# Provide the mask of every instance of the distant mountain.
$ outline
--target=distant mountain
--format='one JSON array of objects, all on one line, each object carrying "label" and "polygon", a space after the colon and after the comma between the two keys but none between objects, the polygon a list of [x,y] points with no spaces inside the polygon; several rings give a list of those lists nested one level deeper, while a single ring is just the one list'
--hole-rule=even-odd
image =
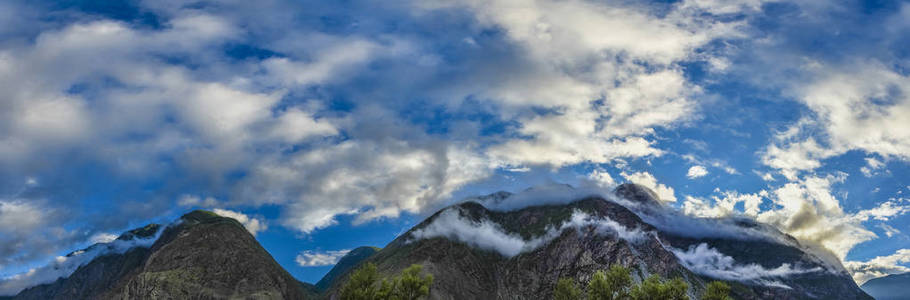
[{"label": "distant mountain", "polygon": [[[23,290],[12,299],[224,299],[228,298],[259,299],[311,299],[316,297],[312,286],[299,282],[286,272],[240,223],[233,219],[222,217],[208,211],[193,211],[183,216],[173,225],[161,229],[159,238],[149,247],[133,247],[121,253],[115,252],[99,256],[79,268],[69,276],[48,284],[43,284]],[[152,236],[159,231],[160,225],[154,224],[122,234],[118,239],[127,240]],[[69,254],[75,257],[93,247],[106,247],[108,244],[97,244],[87,249]]]},{"label": "distant mountain", "polygon": [[910,273],[904,273],[902,274],[896,274],[869,280],[860,287],[877,300],[891,300],[910,299]]},{"label": "distant mountain", "polygon": [[316,289],[321,291],[330,287],[331,285],[338,277],[343,275],[357,266],[363,261],[371,256],[380,250],[379,248],[363,246],[364,247],[359,247],[352,250],[342,257],[328,273],[315,284]]},{"label": "distant mountain", "polygon": [[[731,284],[736,299],[872,299],[857,286],[843,267],[828,253],[817,251],[770,227],[747,219],[697,219],[677,214],[664,208],[653,191],[638,185],[626,184],[618,187],[608,198],[585,196],[578,200],[560,202],[540,200],[538,196],[552,191],[531,190],[515,195],[500,193],[474,199],[439,211],[393,241],[365,261],[375,263],[382,274],[392,275],[412,264],[422,264],[425,271],[435,276],[429,299],[549,299],[559,277],[572,277],[584,284],[598,271],[617,263],[632,268],[635,281],[656,273],[664,277],[682,277],[689,285],[689,296],[697,300],[711,280],[722,280]],[[326,294],[330,297],[336,294],[350,272],[333,282]],[[523,208],[510,202],[510,197],[537,205]],[[585,194],[580,191],[571,191],[572,197]]]}]

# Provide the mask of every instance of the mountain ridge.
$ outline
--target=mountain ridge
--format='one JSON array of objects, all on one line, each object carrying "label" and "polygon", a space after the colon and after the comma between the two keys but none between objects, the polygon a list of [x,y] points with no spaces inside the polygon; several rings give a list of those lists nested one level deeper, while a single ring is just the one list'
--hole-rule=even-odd
[{"label": "mountain ridge", "polygon": [[[367,262],[376,264],[380,274],[390,276],[413,264],[422,264],[425,272],[436,277],[428,299],[525,299],[549,297],[558,278],[570,277],[584,283],[596,272],[617,264],[630,268],[635,283],[655,273],[666,278],[681,277],[689,286],[688,295],[695,300],[703,294],[708,281],[719,280],[729,283],[736,299],[798,299],[813,298],[872,299],[857,286],[839,263],[828,263],[825,255],[816,253],[793,238],[769,226],[748,219],[702,220],[674,214],[646,187],[624,183],[603,197],[561,186],[548,190],[570,194],[562,200],[540,199],[540,195],[553,196],[546,191],[530,189],[516,194],[501,192],[469,199],[437,211],[387,244],[384,248],[358,247],[348,253],[315,285],[297,281],[273,259],[239,221],[206,211],[191,211],[169,225],[152,224],[123,233],[111,245],[99,244],[68,254],[68,258],[79,258],[82,253],[116,244],[149,243],[148,247],[136,247],[97,256],[65,278],[25,289],[11,299],[63,299],[180,298],[217,299],[228,298],[287,299],[333,298],[352,271]],[[517,208],[515,200],[531,199],[531,205]],[[538,199],[527,198],[521,193],[535,193]]]}]

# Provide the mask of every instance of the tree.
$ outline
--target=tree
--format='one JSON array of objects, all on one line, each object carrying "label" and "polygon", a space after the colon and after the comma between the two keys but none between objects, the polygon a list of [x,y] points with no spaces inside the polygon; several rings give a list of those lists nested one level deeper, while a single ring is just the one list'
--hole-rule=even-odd
[{"label": "tree", "polygon": [[432,275],[421,276],[422,269],[422,265],[414,264],[402,271],[402,273],[399,278],[392,280],[397,282],[394,288],[397,299],[406,300],[415,300],[421,297],[429,295],[429,289],[434,279]]},{"label": "tree", "polygon": [[734,299],[729,295],[731,289],[729,285],[723,282],[719,281],[711,281],[707,286],[707,290],[701,300],[732,300]]},{"label": "tree", "polygon": [[597,271],[594,275],[588,286],[588,300],[610,300],[629,299],[629,292],[631,285],[631,278],[629,269],[619,265],[615,265],[610,268],[608,272],[601,271]]},{"label": "tree", "polygon": [[374,263],[367,263],[367,264],[353,272],[349,279],[341,289],[340,294],[340,299],[345,300],[372,300],[377,299],[377,291],[376,284],[379,278],[378,272]]},{"label": "tree", "polygon": [[433,280],[433,275],[422,276],[422,266],[418,264],[414,264],[402,271],[401,275],[391,278],[385,278],[380,281],[380,277],[375,264],[367,263],[362,267],[354,271],[348,280],[342,287],[340,291],[340,299],[345,300],[416,300],[429,295],[429,290]]},{"label": "tree", "polygon": [[678,278],[667,281],[663,280],[659,275],[652,275],[646,279],[639,285],[632,287],[631,298],[635,300],[687,300],[689,299],[686,293],[688,286],[682,279]]},{"label": "tree", "polygon": [[562,278],[558,280],[554,293],[553,298],[556,300],[577,300],[581,298],[581,292],[572,278]]}]

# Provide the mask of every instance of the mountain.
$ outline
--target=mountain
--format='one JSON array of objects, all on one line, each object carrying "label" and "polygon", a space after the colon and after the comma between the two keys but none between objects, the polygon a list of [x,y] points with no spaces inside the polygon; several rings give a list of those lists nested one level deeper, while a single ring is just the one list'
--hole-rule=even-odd
[{"label": "mountain", "polygon": [[[312,287],[298,281],[285,271],[240,223],[233,219],[219,216],[208,211],[194,211],[182,216],[176,223],[166,227],[154,224],[124,233],[117,240],[126,241],[159,236],[150,247],[133,247],[121,252],[113,251],[96,257],[86,264],[79,267],[68,277],[26,289],[12,299],[218,299],[227,298],[280,299],[308,299],[315,298]],[[109,244],[99,244],[67,255],[76,258],[99,247],[112,247],[116,242]]]},{"label": "mountain", "polygon": [[[549,299],[558,278],[573,277],[584,285],[595,272],[619,264],[630,267],[637,282],[652,274],[668,277],[681,277],[689,284],[689,296],[696,299],[704,292],[707,282],[722,279],[730,284],[736,299],[872,299],[855,284],[848,273],[830,253],[805,245],[769,226],[747,219],[698,219],[676,213],[661,204],[654,192],[639,185],[623,184],[606,198],[588,195],[573,201],[545,201],[539,197],[552,190],[530,190],[514,195],[502,193],[477,198],[440,210],[364,261],[375,263],[382,274],[393,275],[412,264],[422,264],[425,271],[435,277],[429,299]],[[326,295],[335,296],[350,271],[333,282]],[[535,205],[522,208],[509,199]],[[577,190],[570,193],[573,198],[586,193]]]},{"label": "mountain", "polygon": [[334,281],[339,277],[350,271],[363,261],[371,256],[380,250],[379,248],[375,247],[362,246],[352,250],[339,259],[332,269],[322,278],[315,284],[316,289],[321,291],[329,288]]},{"label": "mountain", "polygon": [[708,219],[689,217],[665,206],[654,192],[639,185],[625,184],[601,197],[601,191],[588,191],[564,185],[538,187],[514,194],[502,192],[473,198],[438,211],[382,248],[360,247],[348,252],[325,277],[314,285],[299,282],[284,270],[238,221],[205,211],[192,211],[168,226],[153,224],[126,232],[112,242],[97,244],[57,259],[61,263],[36,272],[50,274],[43,278],[57,278],[56,273],[70,276],[26,289],[10,299],[300,299],[337,298],[337,293],[354,269],[366,262],[375,263],[382,274],[392,276],[413,264],[422,264],[424,272],[435,275],[429,299],[549,299],[558,278],[571,277],[585,285],[596,271],[618,264],[629,267],[636,282],[656,273],[666,278],[679,277],[689,283],[688,295],[697,300],[710,280],[728,281],[735,299],[873,299],[857,286],[835,256],[820,248],[805,244],[767,225],[742,217]]},{"label": "mountain", "polygon": [[910,273],[904,273],[902,274],[896,274],[870,280],[863,284],[861,288],[876,299],[879,300],[891,300],[906,299],[910,298]]}]

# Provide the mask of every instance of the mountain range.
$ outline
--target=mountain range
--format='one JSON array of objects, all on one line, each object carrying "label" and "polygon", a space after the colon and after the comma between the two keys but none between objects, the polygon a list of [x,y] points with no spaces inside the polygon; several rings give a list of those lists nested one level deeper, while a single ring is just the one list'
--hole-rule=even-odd
[{"label": "mountain range", "polygon": [[204,211],[192,211],[170,225],[153,224],[121,234],[114,242],[96,245],[65,256],[73,260],[94,252],[92,259],[75,265],[70,275],[22,290],[12,299],[309,299],[334,298],[353,270],[367,262],[375,264],[381,274],[391,276],[413,264],[422,264],[424,272],[435,276],[429,299],[549,299],[558,279],[569,276],[584,284],[596,272],[617,264],[631,268],[634,282],[655,274],[668,278],[681,277],[688,285],[690,298],[699,299],[709,281],[722,280],[732,286],[732,296],[737,299],[873,299],[855,283],[836,257],[822,248],[805,244],[769,226],[743,217],[708,219],[685,216],[663,204],[654,192],[640,185],[624,184],[605,194],[561,185],[531,189],[515,194],[504,192],[469,199],[440,210],[381,248],[361,247],[348,252],[316,285],[299,282],[286,272],[238,221]]}]

